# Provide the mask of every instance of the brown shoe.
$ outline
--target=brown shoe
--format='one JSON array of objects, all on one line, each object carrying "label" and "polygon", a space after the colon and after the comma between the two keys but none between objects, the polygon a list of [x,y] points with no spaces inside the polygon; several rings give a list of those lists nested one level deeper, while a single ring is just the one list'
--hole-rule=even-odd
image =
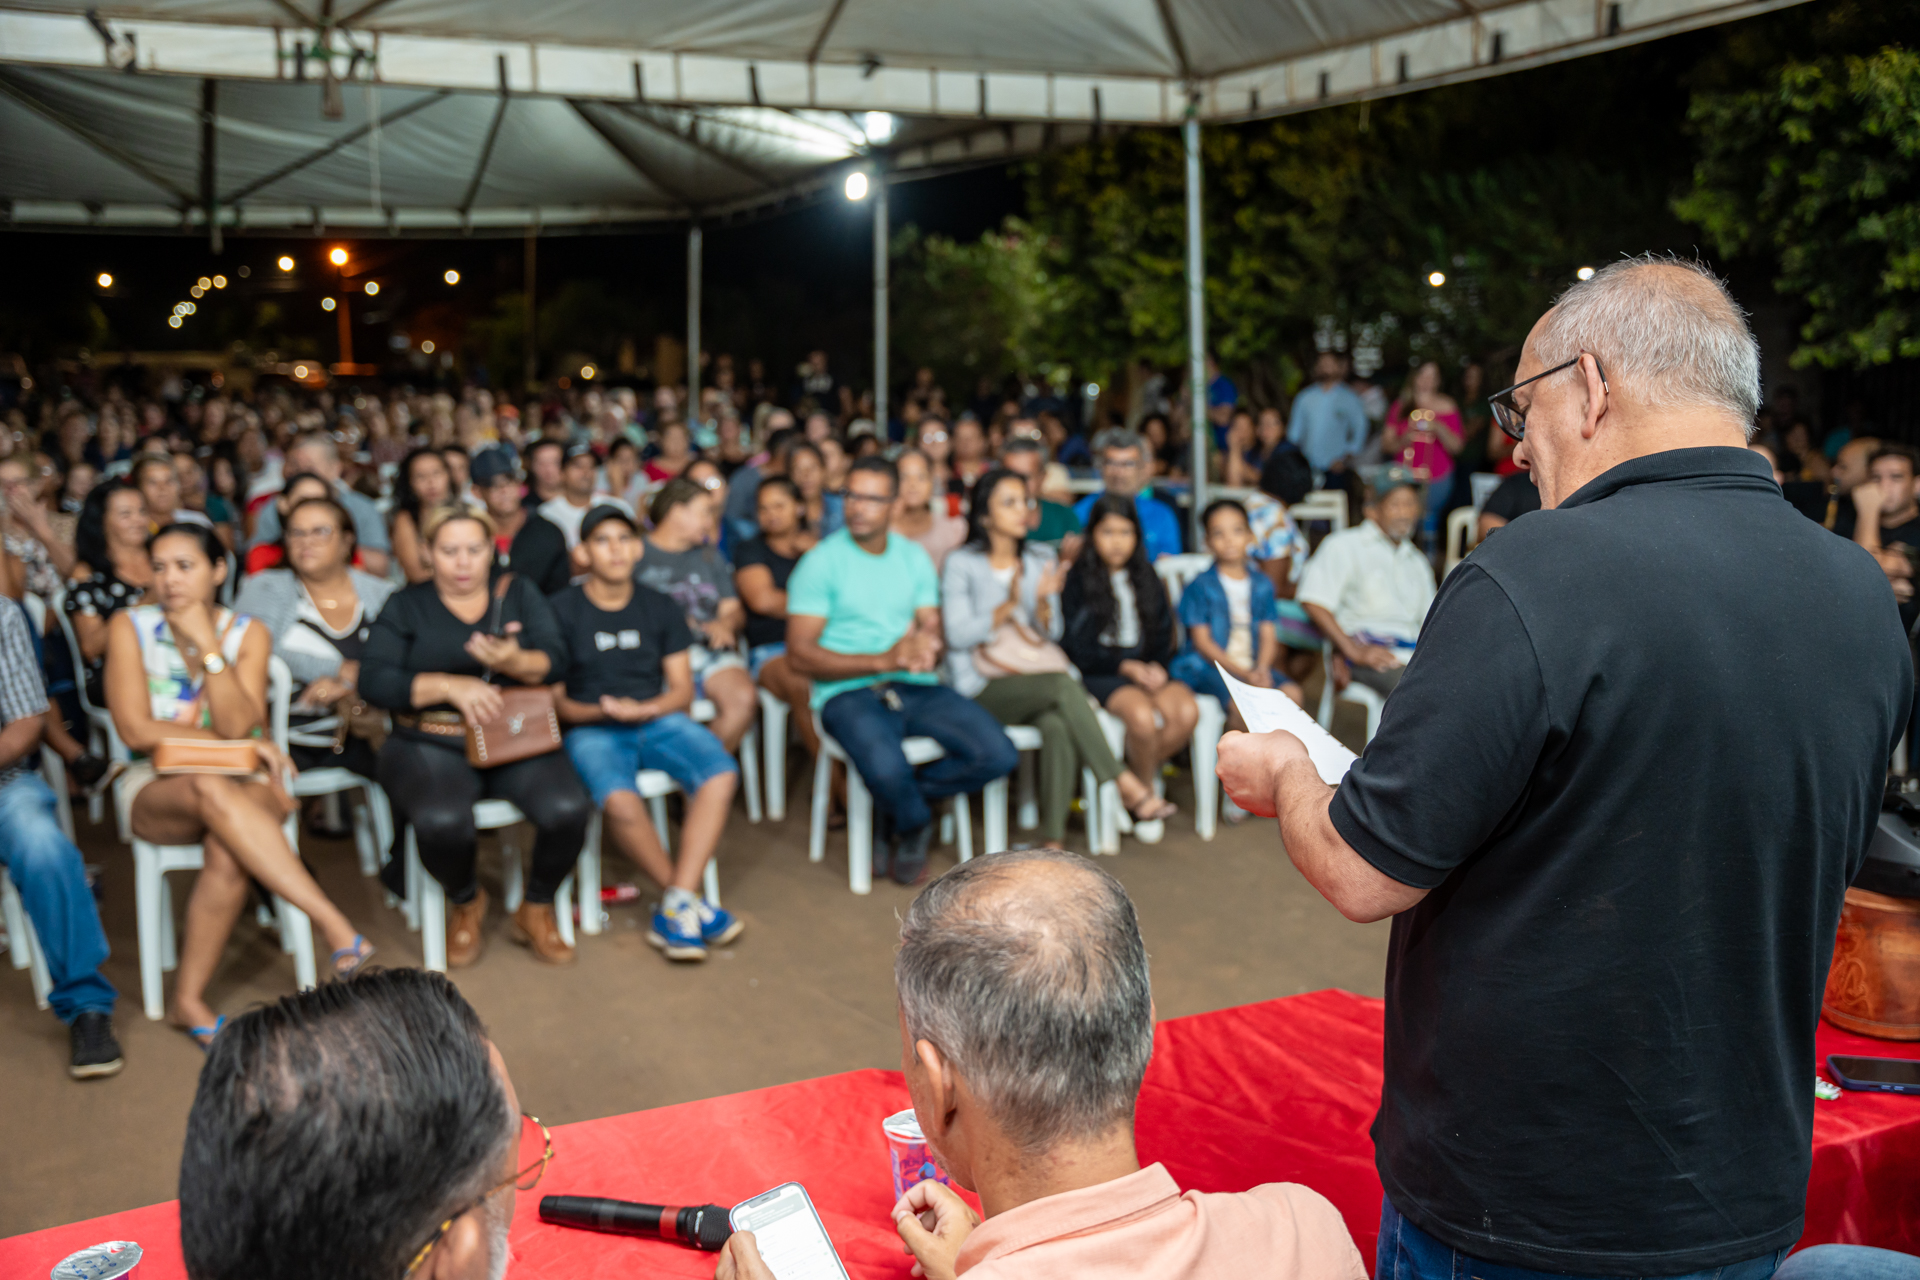
[{"label": "brown shoe", "polygon": [[447,916],[447,962],[449,969],[469,966],[476,962],[482,951],[484,923],[490,899],[482,886],[477,888],[475,897],[467,904],[449,904]]},{"label": "brown shoe", "polygon": [[575,962],[575,950],[562,939],[553,905],[524,902],[511,918],[511,936],[515,942],[530,947],[538,960],[555,965],[569,965]]}]

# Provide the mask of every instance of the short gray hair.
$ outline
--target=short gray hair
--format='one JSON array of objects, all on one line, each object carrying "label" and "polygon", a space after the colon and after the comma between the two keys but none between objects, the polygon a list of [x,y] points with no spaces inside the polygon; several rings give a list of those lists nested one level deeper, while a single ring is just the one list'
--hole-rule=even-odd
[{"label": "short gray hair", "polygon": [[1699,261],[1649,253],[1613,262],[1564,292],[1542,320],[1535,344],[1536,354],[1547,369],[1575,359],[1583,350],[1600,360],[1609,383],[1630,388],[1632,397],[1653,408],[1702,407],[1724,411],[1744,423],[1750,438],[1760,403],[1759,347],[1743,311],[1719,276]]},{"label": "short gray hair", "polygon": [[[1152,1050],[1153,1018],[1147,959],[1132,903],[1118,881],[1076,855],[1049,849],[992,854],[963,864],[930,885],[912,904],[903,923],[894,972],[908,1036],[929,1041],[950,1061],[1010,1138],[1028,1151],[1041,1151],[1063,1140],[1094,1137],[1131,1118]],[[1070,867],[1082,883],[1039,901],[1007,884],[1017,868],[1036,862]]]},{"label": "short gray hair", "polygon": [[1109,449],[1129,449],[1138,450],[1144,458],[1148,452],[1144,439],[1139,433],[1125,427],[1109,427],[1096,434],[1091,443],[1091,451],[1098,459]]}]

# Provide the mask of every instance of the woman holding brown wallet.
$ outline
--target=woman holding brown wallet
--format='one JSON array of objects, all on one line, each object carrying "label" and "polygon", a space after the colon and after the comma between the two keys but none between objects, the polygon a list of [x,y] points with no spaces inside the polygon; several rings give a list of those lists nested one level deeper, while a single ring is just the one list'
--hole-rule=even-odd
[{"label": "woman holding brown wallet", "polygon": [[[155,603],[122,610],[110,619],[104,684],[115,727],[132,753],[150,757],[165,739],[252,740],[262,771],[277,778],[286,761],[261,731],[267,720],[267,671],[272,641],[266,629],[215,605],[215,592],[228,571],[224,551],[209,527],[169,523],[148,540]],[[333,948],[334,972],[350,973],[374,951],[320,889],[286,841],[282,823],[291,806],[282,788],[252,778],[196,773],[158,776],[152,761],[142,759],[126,771],[116,784],[116,798],[134,835],[160,845],[202,844],[204,865],[190,896],[170,1018],[206,1048],[224,1021],[204,1001],[207,985],[254,880],[307,914]]]},{"label": "woman holding brown wallet", "polygon": [[[395,593],[385,604],[362,651],[358,690],[369,702],[394,712],[394,732],[380,753],[378,780],[415,834],[422,865],[441,883],[448,897],[447,958],[449,968],[472,964],[481,952],[488,897],[475,878],[476,831],[471,808],[481,799],[507,799],[523,813],[537,830],[524,901],[513,917],[512,936],[547,963],[570,964],[574,953],[560,937],[552,900],[577,859],[592,812],[591,798],[556,738],[553,750],[482,769],[468,763],[466,725],[495,721],[504,709],[502,687],[544,685],[565,663],[566,645],[546,600],[532,583],[512,575],[496,600],[492,576],[496,530],[484,511],[443,506],[426,514],[421,529],[433,577]],[[402,867],[389,863],[386,883],[393,889]]]}]

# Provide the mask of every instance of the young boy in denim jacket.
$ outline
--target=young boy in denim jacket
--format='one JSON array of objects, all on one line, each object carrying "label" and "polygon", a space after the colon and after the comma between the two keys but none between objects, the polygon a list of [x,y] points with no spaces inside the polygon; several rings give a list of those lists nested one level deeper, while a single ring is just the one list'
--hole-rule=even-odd
[{"label": "young boy in denim jacket", "polygon": [[1245,507],[1236,500],[1224,499],[1211,503],[1203,512],[1202,527],[1215,564],[1187,585],[1180,600],[1179,615],[1185,634],[1184,647],[1169,666],[1169,674],[1197,692],[1215,697],[1228,709],[1230,727],[1245,728],[1214,665],[1218,661],[1237,678],[1258,688],[1280,688],[1298,704],[1304,702],[1301,687],[1277,668],[1281,648],[1276,633],[1279,612],[1272,584],[1248,559],[1254,539]]}]

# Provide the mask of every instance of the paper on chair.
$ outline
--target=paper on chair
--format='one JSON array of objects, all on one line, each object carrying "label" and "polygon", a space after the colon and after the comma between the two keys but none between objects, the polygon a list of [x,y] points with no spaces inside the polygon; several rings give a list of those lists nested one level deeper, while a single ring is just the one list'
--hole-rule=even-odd
[{"label": "paper on chair", "polygon": [[1255,687],[1237,679],[1217,662],[1216,667],[1250,731],[1256,733],[1284,730],[1297,736],[1306,747],[1311,760],[1324,782],[1337,787],[1357,757],[1280,690]]}]

